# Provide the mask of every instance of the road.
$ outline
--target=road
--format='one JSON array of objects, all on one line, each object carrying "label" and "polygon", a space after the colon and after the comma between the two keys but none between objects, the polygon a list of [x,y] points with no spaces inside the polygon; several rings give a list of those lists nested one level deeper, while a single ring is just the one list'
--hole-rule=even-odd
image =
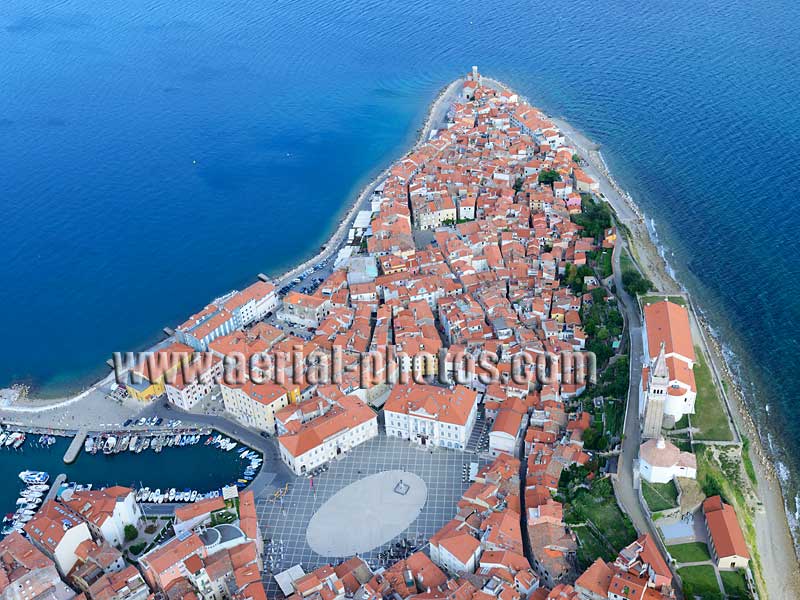
[{"label": "road", "polygon": [[[618,301],[629,335],[629,357],[630,377],[622,444],[618,465],[617,475],[613,482],[616,497],[621,508],[628,515],[638,534],[648,533],[659,547],[663,556],[668,556],[666,547],[640,501],[638,492],[635,488],[634,462],[638,455],[641,438],[639,411],[639,390],[641,375],[641,368],[644,363],[643,354],[642,321],[637,301],[626,292],[622,284],[620,256],[625,244],[623,236],[619,235],[615,244],[612,256],[614,282]],[[674,567],[669,564],[673,577],[677,575]]]},{"label": "road", "polygon": [[276,440],[272,438],[266,438],[256,432],[222,416],[186,412],[171,405],[168,409],[162,400],[153,403],[141,412],[142,417],[159,416],[165,419],[180,419],[184,424],[191,423],[210,427],[229,437],[236,439],[261,453],[263,457],[263,461],[260,471],[246,489],[253,491],[257,498],[271,492],[287,483],[296,481],[296,477],[280,459]]},{"label": "road", "polygon": [[622,236],[618,236],[612,255],[615,287],[620,309],[623,315],[629,336],[629,357],[630,379],[621,451],[619,459],[615,491],[621,505],[630,518],[638,532],[647,532],[657,538],[640,502],[634,486],[633,467],[641,441],[641,433],[639,423],[639,383],[643,361],[642,323],[637,303],[623,288],[621,274],[620,257],[624,244]]}]

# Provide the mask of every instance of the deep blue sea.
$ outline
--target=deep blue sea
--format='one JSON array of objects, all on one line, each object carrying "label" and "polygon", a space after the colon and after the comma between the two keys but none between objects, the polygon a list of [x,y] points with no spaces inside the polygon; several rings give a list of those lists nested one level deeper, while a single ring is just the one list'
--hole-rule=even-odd
[{"label": "deep blue sea", "polygon": [[[784,0],[635,2],[628,0],[581,0],[537,3],[464,0],[457,2],[311,1],[5,0],[0,5],[0,252],[0,384],[25,379],[47,395],[81,387],[104,373],[104,362],[114,350],[140,349],[219,293],[252,281],[257,272],[274,273],[316,251],[359,186],[409,147],[430,103],[441,87],[476,63],[484,73],[505,81],[552,114],[563,116],[600,144],[612,171],[654,221],[680,279],[694,292],[751,383],[755,408],[770,407],[768,418],[777,439],[794,440],[800,433],[797,403],[800,373],[794,366],[800,308],[797,147],[800,143],[800,4]],[[781,460],[797,462],[795,444]]]}]

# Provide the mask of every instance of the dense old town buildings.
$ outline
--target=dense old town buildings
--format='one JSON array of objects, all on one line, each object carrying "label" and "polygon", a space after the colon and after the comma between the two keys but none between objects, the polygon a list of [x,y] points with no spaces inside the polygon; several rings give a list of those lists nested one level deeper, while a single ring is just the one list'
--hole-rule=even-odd
[{"label": "dense old town buildings", "polygon": [[[645,535],[621,550],[613,562],[598,560],[582,573],[577,562],[578,540],[564,519],[565,508],[556,497],[562,473],[591,463],[583,441],[593,424],[589,413],[570,404],[588,385],[571,357],[595,341],[587,313],[615,301],[587,265],[614,246],[614,227],[591,233],[577,222],[597,188],[553,121],[511,92],[487,87],[473,69],[442,128],[391,167],[385,181],[372,193],[370,219],[362,218],[336,260],[336,268],[318,285],[278,294],[267,283],[218,299],[178,328],[180,344],[170,359],[142,365],[138,397],[148,401],[162,394],[180,408],[191,408],[212,391],[219,391],[228,416],[275,439],[282,461],[297,475],[305,475],[379,434],[377,407],[383,407],[383,433],[437,452],[466,449],[481,410],[489,425],[487,454],[494,461],[481,468],[453,510],[453,518],[430,538],[429,552],[416,552],[376,574],[358,557],[336,566],[326,565],[292,581],[289,592],[300,600],[387,599],[519,600],[673,598],[672,576],[654,541]],[[259,533],[245,501],[240,504],[237,524],[211,526],[211,514],[227,508],[217,500],[200,503],[176,514],[175,537],[142,555],[139,563],[147,586],[170,598],[194,594],[209,600],[232,596],[262,600],[253,575],[260,568]],[[694,411],[693,351],[685,315],[665,302],[646,309],[648,366],[642,376],[643,409],[654,426]],[[60,540],[51,551],[58,565],[63,553],[97,534],[87,526]],[[691,466],[678,454],[670,465],[671,454],[651,463],[655,479]],[[335,356],[341,367],[335,377],[319,379],[322,358]],[[244,366],[233,380],[218,377],[232,365]],[[259,322],[270,311],[276,320]]]}]

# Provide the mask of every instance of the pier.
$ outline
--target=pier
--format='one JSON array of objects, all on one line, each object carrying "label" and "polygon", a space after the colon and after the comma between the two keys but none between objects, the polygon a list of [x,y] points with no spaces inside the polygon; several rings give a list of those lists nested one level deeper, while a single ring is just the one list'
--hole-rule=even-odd
[{"label": "pier", "polygon": [[65,463],[69,464],[75,461],[83,446],[88,433],[88,428],[81,428],[77,433],[73,439],[64,455],[63,460]]},{"label": "pier", "polygon": [[55,498],[61,485],[67,481],[67,475],[61,472],[51,484],[50,488],[44,499],[44,503]]}]

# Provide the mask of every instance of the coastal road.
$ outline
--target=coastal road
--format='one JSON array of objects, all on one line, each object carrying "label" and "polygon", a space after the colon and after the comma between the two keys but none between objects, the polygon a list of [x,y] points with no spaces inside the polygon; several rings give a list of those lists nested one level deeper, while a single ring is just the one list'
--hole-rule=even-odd
[{"label": "coastal road", "polygon": [[648,533],[660,547],[663,554],[667,555],[662,541],[641,503],[635,485],[634,463],[638,455],[641,438],[639,411],[639,387],[643,357],[642,321],[637,301],[626,292],[622,284],[620,261],[620,255],[625,243],[622,236],[618,236],[612,255],[613,267],[613,274],[617,297],[629,335],[629,359],[630,377],[623,436],[618,464],[617,476],[614,480],[614,489],[618,502],[623,510],[628,516],[639,534]]}]

